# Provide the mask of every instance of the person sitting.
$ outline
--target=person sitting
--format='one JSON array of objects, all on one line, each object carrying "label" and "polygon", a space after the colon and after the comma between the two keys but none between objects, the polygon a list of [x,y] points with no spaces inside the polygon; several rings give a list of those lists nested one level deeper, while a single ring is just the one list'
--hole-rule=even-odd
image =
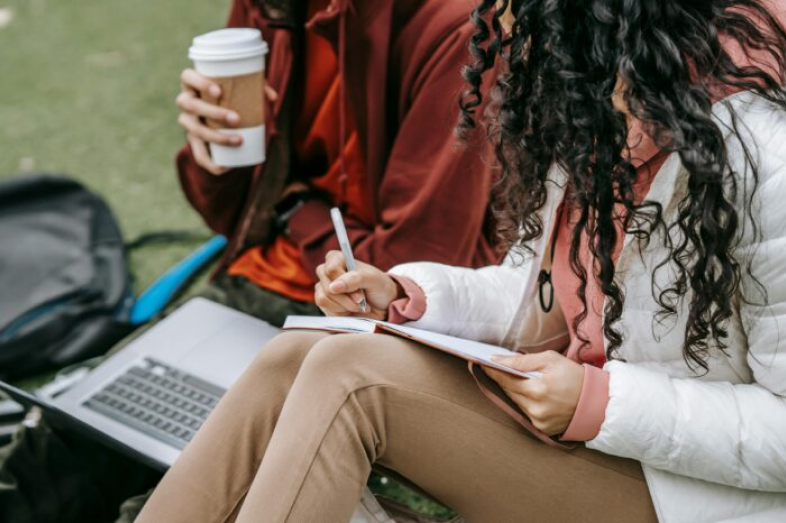
[{"label": "person sitting", "polygon": [[[467,6],[451,0],[397,1],[296,0],[280,1],[234,0],[227,25],[259,28],[270,46],[267,83],[267,161],[259,166],[227,170],[216,166],[208,154],[207,142],[236,145],[237,135],[219,133],[205,124],[206,117],[237,124],[237,114],[207,102],[219,86],[189,68],[182,73],[182,91],[176,99],[188,144],[177,156],[177,167],[185,195],[210,228],[229,237],[229,245],[212,281],[198,294],[279,326],[289,314],[320,314],[314,302],[315,270],[335,243],[329,212],[330,206],[342,207],[353,248],[359,257],[385,269],[406,261],[424,260],[478,267],[501,260],[486,230],[492,173],[474,147],[458,147],[454,132],[456,100],[464,84],[458,71],[466,61],[466,41],[472,30]],[[65,431],[50,429],[44,421],[35,429],[24,429],[10,446],[0,450],[0,521],[71,522],[112,521],[122,500],[149,491],[160,476],[144,466]],[[132,517],[143,497],[130,504],[124,521]]]},{"label": "person sitting", "polygon": [[[185,196],[213,230],[230,238],[230,244],[212,286],[230,305],[280,326],[289,314],[319,314],[313,302],[317,268],[329,250],[338,247],[328,212],[333,205],[342,209],[352,245],[358,257],[385,269],[406,261],[430,261],[477,267],[498,262],[501,257],[484,230],[492,176],[474,147],[458,147],[452,130],[456,118],[455,100],[463,85],[457,71],[466,59],[465,39],[471,29],[467,7],[443,0],[416,3],[378,0],[351,7],[347,1],[294,0],[275,6],[248,0],[236,0],[229,18],[229,27],[258,26],[270,44],[268,112],[272,117],[267,161],[261,166],[228,170],[212,163],[206,142],[230,146],[240,144],[241,137],[216,131],[205,125],[205,118],[237,123],[237,113],[210,104],[204,99],[220,96],[220,86],[189,68],[182,73],[183,90],[177,100],[188,143],[176,160]],[[373,27],[363,22],[371,17],[380,17]],[[296,22],[300,13],[307,23]]]},{"label": "person sitting", "polygon": [[[478,28],[471,45],[479,61],[466,71],[471,88],[464,102],[463,128],[478,124],[473,108],[487,94],[480,76],[499,59],[506,66],[496,80],[488,130],[503,170],[495,207],[498,232],[508,243],[522,247],[527,258],[518,266],[459,268],[437,263],[408,263],[385,272],[367,263],[348,273],[341,253],[327,254],[317,301],[327,315],[361,315],[355,294],[363,289],[373,318],[386,318],[443,333],[503,345],[523,353],[500,361],[516,369],[543,373],[539,378],[523,379],[485,369],[514,417],[488,400],[466,369],[466,362],[397,337],[375,334],[284,333],[266,346],[164,478],[139,516],[138,523],[347,521],[373,465],[396,471],[473,522],[540,521],[666,522],[783,521],[786,516],[786,358],[780,333],[786,331],[785,228],[786,161],[781,148],[786,138],[786,38],[783,2],[732,0],[633,2],[514,2],[511,32],[503,32],[502,7],[486,0],[472,14]],[[584,442],[568,453],[558,448],[565,441]],[[534,426],[532,434],[519,424],[524,413]]]}]

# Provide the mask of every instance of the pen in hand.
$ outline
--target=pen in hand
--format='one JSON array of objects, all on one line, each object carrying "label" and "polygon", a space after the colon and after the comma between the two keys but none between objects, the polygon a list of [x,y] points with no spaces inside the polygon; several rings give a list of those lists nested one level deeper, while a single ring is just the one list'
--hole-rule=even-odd
[{"label": "pen in hand", "polygon": [[[348,271],[354,271],[357,269],[354,256],[352,250],[341,213],[338,208],[332,208],[330,212],[333,223],[341,250],[344,256]],[[367,304],[365,296],[362,289],[360,289],[362,297],[358,305],[362,313],[367,313]]]}]

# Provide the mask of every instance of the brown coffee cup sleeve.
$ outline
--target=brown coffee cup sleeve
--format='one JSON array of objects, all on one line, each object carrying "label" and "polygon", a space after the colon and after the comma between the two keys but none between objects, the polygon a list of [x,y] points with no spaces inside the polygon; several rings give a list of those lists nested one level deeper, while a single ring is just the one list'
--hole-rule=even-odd
[{"label": "brown coffee cup sleeve", "polygon": [[221,88],[221,94],[218,98],[207,95],[202,96],[208,102],[237,112],[240,117],[240,123],[231,127],[225,121],[207,120],[207,125],[213,129],[258,127],[265,124],[264,111],[264,73],[260,71],[252,74],[229,77],[214,77],[210,79]]}]

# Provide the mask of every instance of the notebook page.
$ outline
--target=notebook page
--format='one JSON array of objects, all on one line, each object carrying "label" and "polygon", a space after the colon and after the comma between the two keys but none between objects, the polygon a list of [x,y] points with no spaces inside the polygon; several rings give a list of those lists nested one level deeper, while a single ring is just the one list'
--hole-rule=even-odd
[{"label": "notebook page", "polygon": [[514,375],[525,378],[537,378],[543,375],[538,372],[523,372],[500,364],[491,360],[491,356],[511,356],[520,354],[504,348],[479,342],[454,337],[410,327],[378,321],[377,323],[386,330],[401,334],[408,338],[447,352],[459,357]]},{"label": "notebook page", "polygon": [[299,316],[288,316],[282,330],[304,329],[302,330],[315,330],[340,333],[373,333],[375,330],[375,322],[361,318],[339,317]]},{"label": "notebook page", "polygon": [[381,327],[381,332],[387,332],[407,338],[425,345],[451,354],[460,358],[524,378],[535,378],[543,376],[538,372],[522,372],[490,360],[492,355],[509,356],[519,354],[504,348],[479,342],[458,338],[423,330],[385,322],[360,318],[342,317],[288,316],[282,330],[312,330],[337,333],[369,333],[380,332],[377,327]]}]

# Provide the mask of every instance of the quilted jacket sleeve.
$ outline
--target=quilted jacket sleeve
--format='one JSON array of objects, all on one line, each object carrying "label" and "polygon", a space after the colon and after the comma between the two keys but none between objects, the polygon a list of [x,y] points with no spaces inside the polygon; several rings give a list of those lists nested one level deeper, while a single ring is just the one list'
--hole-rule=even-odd
[{"label": "quilted jacket sleeve", "polygon": [[568,329],[557,303],[549,314],[544,313],[538,303],[537,294],[533,292],[540,262],[535,258],[514,266],[509,265],[491,266],[479,269],[458,268],[434,263],[411,263],[395,267],[390,273],[408,277],[415,281],[424,292],[426,299],[425,313],[418,321],[409,323],[411,326],[458,337],[507,347],[511,349],[527,348],[543,350],[562,347]]},{"label": "quilted jacket sleeve", "polygon": [[610,373],[609,402],[601,431],[595,439],[587,443],[588,447],[610,454],[635,459],[655,468],[682,475],[746,489],[786,493],[786,398],[758,384],[737,385],[670,378],[667,374],[616,361],[604,367]]},{"label": "quilted jacket sleeve", "polygon": [[[417,263],[402,264],[390,270],[391,274],[407,276],[420,286],[426,297],[426,311],[419,320],[408,325],[449,335],[496,344],[502,343],[511,329],[511,325],[522,302],[527,282],[528,272],[525,267],[492,266],[474,270],[433,263]],[[492,303],[497,306],[488,307]]]},{"label": "quilted jacket sleeve", "polygon": [[[746,299],[740,299],[740,318],[748,345],[748,362],[753,380],[749,385],[676,378],[615,360],[604,367],[610,374],[610,398],[601,432],[587,446],[607,453],[635,459],[655,468],[682,475],[746,489],[786,493],[786,209],[783,204],[786,197],[786,158],[781,145],[786,142],[786,115],[762,101],[754,102],[744,110],[743,126],[753,139],[760,177],[754,210],[760,233],[743,242],[738,254],[751,260],[751,271],[766,290],[766,302],[751,277],[744,277],[741,287]],[[730,157],[742,157],[739,144],[728,143]]]}]

